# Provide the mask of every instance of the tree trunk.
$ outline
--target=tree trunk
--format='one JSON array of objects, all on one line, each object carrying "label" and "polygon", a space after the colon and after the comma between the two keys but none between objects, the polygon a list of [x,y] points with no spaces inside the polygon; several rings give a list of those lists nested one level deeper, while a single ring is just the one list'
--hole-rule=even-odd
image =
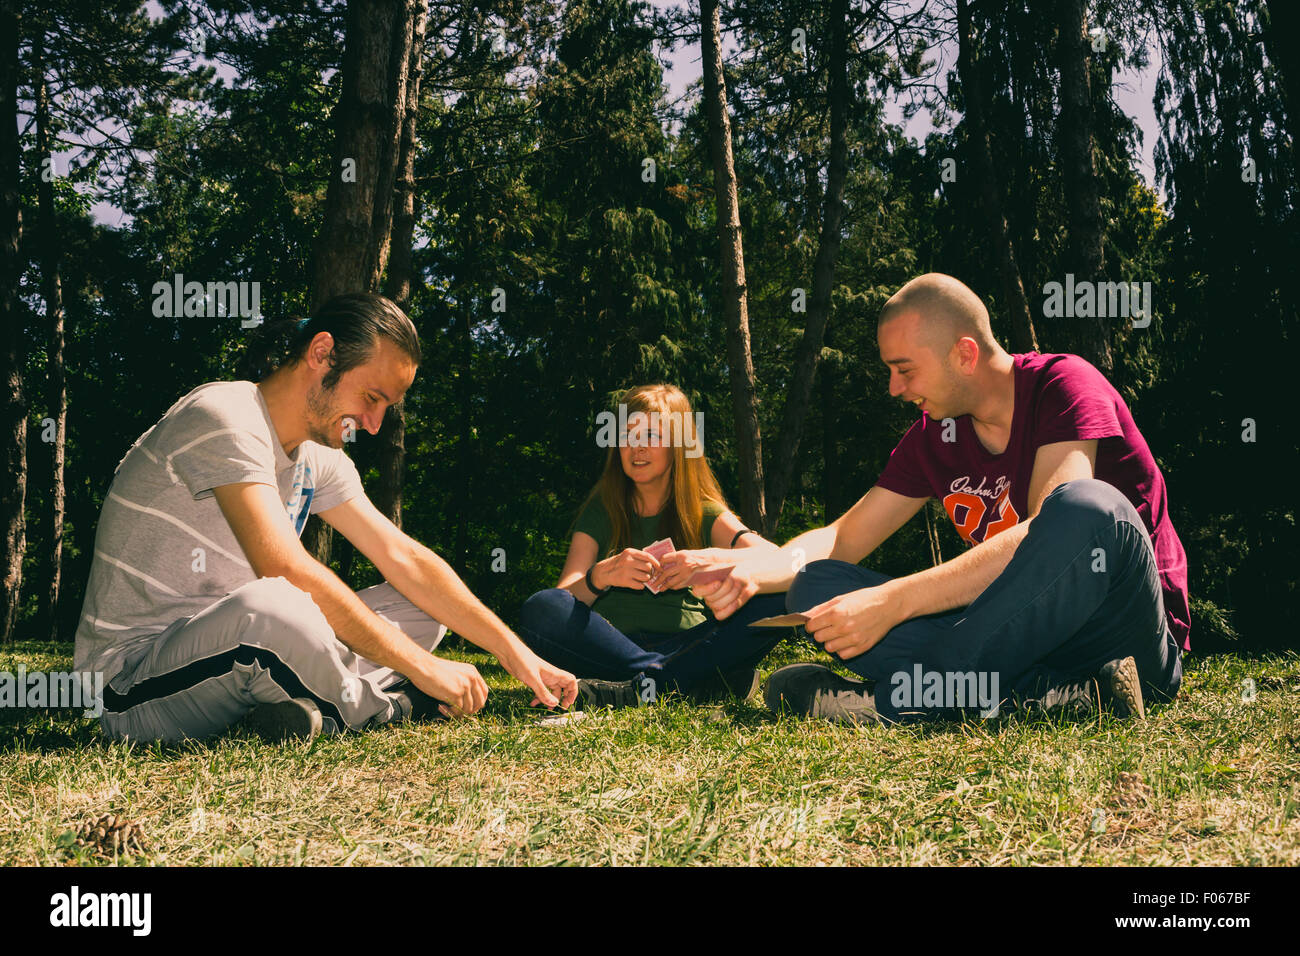
[{"label": "tree trunk", "polygon": [[719,0],[700,0],[704,101],[714,179],[720,248],[720,266],[727,341],[729,374],[737,441],[741,517],[751,529],[766,528],[763,471],[757,392],[750,343],[747,309],[747,293],[737,191],[721,49]]},{"label": "tree trunk", "polygon": [[[50,499],[47,520],[48,533],[47,572],[39,618],[49,639],[57,641],[59,637],[59,605],[63,543],[65,499],[64,463],[67,408],[64,360],[64,313],[61,289],[58,235],[52,182],[43,175],[37,179],[39,248],[48,333],[48,414],[54,423],[54,439],[50,447]],[[53,157],[50,130],[48,91],[45,79],[44,38],[42,34],[35,41],[33,53],[33,74],[36,82],[35,103],[37,154],[42,160]]]},{"label": "tree trunk", "polygon": [[[413,13],[402,0],[349,0],[341,94],[335,117],[336,134],[334,155],[329,174],[323,224],[313,259],[312,308],[339,293],[378,290],[388,253],[401,134],[406,110],[406,87],[413,34]],[[346,161],[355,163],[355,182],[345,179]]]},{"label": "tree trunk", "polygon": [[[394,211],[391,248],[386,289],[386,295],[409,314],[414,284],[413,250],[416,204],[414,175],[420,90],[421,66],[427,9],[424,0],[419,0],[413,25],[398,171],[396,207]],[[389,408],[377,437],[376,461],[378,472],[378,481],[373,498],[376,507],[400,528],[402,524],[402,492],[405,456],[405,416],[403,403],[399,402]]]},{"label": "tree trunk", "polygon": [[975,40],[968,0],[957,0],[958,42],[958,72],[964,99],[968,141],[971,150],[975,187],[984,215],[992,230],[993,252],[1009,321],[1010,343],[1014,352],[1038,351],[1038,345],[1032,314],[1023,283],[1002,201],[1002,189],[993,159],[987,120],[985,93],[975,57]]},{"label": "tree trunk", "polygon": [[470,295],[461,308],[461,321],[456,331],[459,372],[455,386],[459,421],[456,458],[457,509],[454,548],[456,568],[468,569],[469,554],[468,519],[473,510],[475,468],[473,412],[473,358],[474,352],[473,337],[475,297]]},{"label": "tree trunk", "polygon": [[821,353],[830,312],[836,258],[841,240],[841,227],[845,206],[843,199],[848,165],[847,122],[850,94],[847,69],[849,0],[832,0],[830,15],[830,43],[828,63],[828,86],[830,142],[827,180],[817,255],[814,262],[811,300],[804,331],[794,359],[794,374],[787,396],[777,442],[767,499],[768,514],[767,533],[775,532],[796,465],[799,446],[811,399],[814,380]]},{"label": "tree trunk", "polygon": [[1265,50],[1281,78],[1281,88],[1285,99],[1287,131],[1291,139],[1293,154],[1298,150],[1297,143],[1300,139],[1300,52],[1297,48],[1296,38],[1300,28],[1300,11],[1293,0],[1267,0],[1265,5],[1268,15],[1268,26],[1264,33]]},{"label": "tree trunk", "polygon": [[818,378],[822,416],[823,446],[823,482],[822,487],[824,510],[823,523],[829,523],[839,517],[842,497],[842,482],[838,441],[838,425],[837,406],[834,391],[834,375],[826,368]]},{"label": "tree trunk", "polygon": [[[400,143],[407,106],[406,90],[414,32],[415,11],[402,0],[349,0],[340,100],[335,112],[335,150],[329,173],[323,223],[314,252],[311,301],[313,309],[338,293],[378,290],[389,250]],[[314,516],[303,531],[303,545],[323,563],[328,563],[332,536],[329,528]]]},{"label": "tree trunk", "polygon": [[820,221],[823,208],[823,194],[820,176],[821,168],[813,149],[805,149],[802,158],[802,169],[804,180],[804,209],[800,232],[810,234],[815,230],[821,230]]},{"label": "tree trunk", "polygon": [[[1100,282],[1103,277],[1103,231],[1093,139],[1093,122],[1085,0],[1057,0],[1057,34],[1061,108],[1058,124],[1059,161],[1062,171],[1069,230],[1065,267],[1079,281]],[[1107,318],[1074,318],[1059,337],[1076,352],[1104,371],[1110,371],[1112,364]]]},{"label": "tree trunk", "polygon": [[932,567],[943,563],[940,542],[938,523],[941,519],[937,516],[937,502],[932,500],[926,502],[923,508],[927,535],[932,561]]},{"label": "tree trunk", "polygon": [[20,268],[21,209],[18,188],[20,177],[20,147],[17,131],[20,20],[12,0],[0,0],[0,36],[6,37],[0,59],[0,196],[2,200],[0,255],[3,259],[3,287],[0,291],[0,371],[5,380],[3,433],[11,436],[4,444],[6,478],[0,490],[0,597],[0,642],[12,642],[21,600],[22,568],[25,551],[25,517],[27,410],[23,381],[24,355],[22,308],[17,294]]}]

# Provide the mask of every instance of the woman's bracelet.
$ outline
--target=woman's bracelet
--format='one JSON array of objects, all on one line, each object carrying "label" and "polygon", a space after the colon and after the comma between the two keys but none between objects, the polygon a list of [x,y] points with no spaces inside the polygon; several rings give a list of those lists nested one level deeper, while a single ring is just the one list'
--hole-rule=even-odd
[{"label": "woman's bracelet", "polygon": [[585,584],[592,593],[598,596],[603,594],[610,590],[610,585],[602,589],[595,586],[593,576],[595,565],[594,563],[587,571],[585,577]]},{"label": "woman's bracelet", "polygon": [[744,528],[737,532],[731,541],[729,548],[734,548],[737,542],[741,536],[747,533],[753,533],[750,529]]}]

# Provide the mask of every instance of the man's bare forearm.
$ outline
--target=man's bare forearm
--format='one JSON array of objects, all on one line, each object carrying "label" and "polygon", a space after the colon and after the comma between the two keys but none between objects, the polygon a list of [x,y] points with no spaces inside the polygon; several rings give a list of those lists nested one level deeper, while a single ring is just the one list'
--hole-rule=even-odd
[{"label": "man's bare forearm", "polygon": [[1024,521],[948,561],[924,571],[892,580],[886,586],[894,592],[906,619],[948,611],[969,605],[1004,571],[1027,532],[1030,521]]},{"label": "man's bare forearm", "polygon": [[788,589],[796,573],[804,564],[834,556],[837,539],[837,531],[832,525],[805,532],[776,550],[758,550],[752,557],[747,556],[740,561],[744,569],[759,586],[759,593],[779,593]]},{"label": "man's bare forearm", "polygon": [[400,630],[378,616],[342,581],[330,569],[307,555],[284,571],[283,575],[290,583],[309,594],[326,619],[338,639],[358,655],[380,666],[389,667],[408,676],[422,672],[430,662],[431,656],[411,640]]},{"label": "man's bare forearm", "polygon": [[515,654],[524,649],[522,642],[497,616],[477,599],[446,561],[425,546],[413,542],[409,552],[399,563],[397,570],[389,575],[389,583],[421,609],[456,633],[500,659],[505,655]]}]

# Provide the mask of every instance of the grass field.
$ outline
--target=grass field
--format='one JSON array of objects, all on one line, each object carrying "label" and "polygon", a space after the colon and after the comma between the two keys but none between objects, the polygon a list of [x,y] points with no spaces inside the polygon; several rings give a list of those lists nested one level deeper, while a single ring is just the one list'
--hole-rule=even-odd
[{"label": "grass field", "polygon": [[[704,707],[673,700],[555,728],[536,727],[526,693],[482,654],[452,654],[479,665],[493,692],[482,716],[453,724],[411,724],[277,748],[239,731],[211,742],[147,747],[101,743],[96,723],[65,711],[0,711],[0,863],[49,865],[110,863],[189,865],[309,864],[965,864],[1298,865],[1300,850],[1300,655],[1191,659],[1179,699],[1141,723],[1096,717],[1085,723],[1014,716],[918,728],[843,729],[822,722],[773,717],[756,702]],[[74,837],[81,824],[111,813],[132,821],[144,835],[144,850],[105,851]],[[65,646],[20,644],[0,652],[0,670],[70,669]],[[766,668],[815,657],[812,651],[778,649]],[[1258,687],[1253,700],[1242,700],[1247,677]]]}]

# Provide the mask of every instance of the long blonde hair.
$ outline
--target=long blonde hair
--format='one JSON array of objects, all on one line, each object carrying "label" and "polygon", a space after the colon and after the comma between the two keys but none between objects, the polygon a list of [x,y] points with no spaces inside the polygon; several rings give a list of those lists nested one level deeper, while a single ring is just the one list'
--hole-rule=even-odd
[{"label": "long blonde hair", "polygon": [[[725,512],[728,507],[720,486],[704,455],[687,457],[685,435],[673,434],[669,442],[672,451],[669,492],[659,521],[659,537],[671,537],[677,549],[695,549],[709,546],[701,539],[700,529],[705,501],[714,502]],[[583,505],[599,497],[609,518],[611,536],[606,556],[612,556],[631,546],[631,530],[635,507],[635,484],[623,469],[618,446],[623,439],[609,448],[603,472]],[[658,413],[664,434],[679,421],[684,428],[694,428],[694,419],[689,401],[681,390],[670,384],[652,384],[629,389],[621,395],[620,403],[626,405],[628,419],[637,413]]]}]

